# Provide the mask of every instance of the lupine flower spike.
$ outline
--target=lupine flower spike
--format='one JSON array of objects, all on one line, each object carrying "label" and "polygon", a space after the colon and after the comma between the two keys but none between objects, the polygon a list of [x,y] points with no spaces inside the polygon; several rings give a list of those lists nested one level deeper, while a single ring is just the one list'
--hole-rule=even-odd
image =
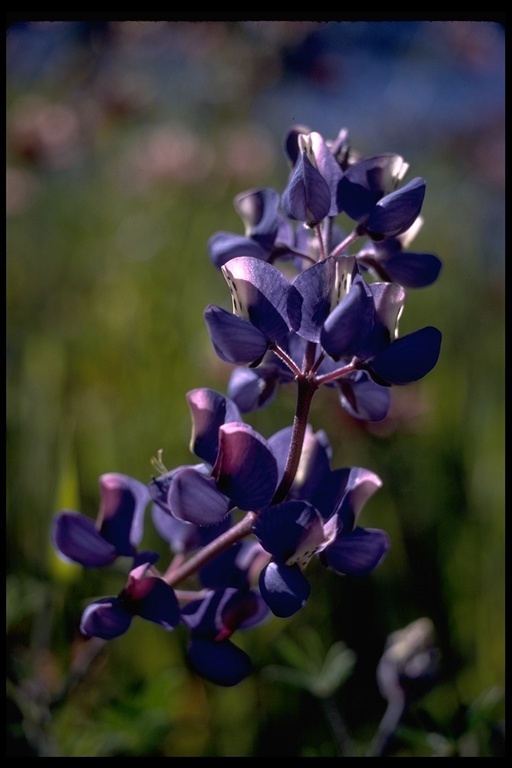
[{"label": "lupine flower spike", "polygon": [[[145,483],[116,472],[100,477],[100,509],[96,520],[69,509],[60,511],[53,521],[52,540],[61,556],[86,568],[127,567],[118,594],[93,601],[85,610],[79,627],[84,635],[113,640],[127,631],[136,616],[186,637],[186,656],[191,672],[221,686],[236,686],[253,671],[252,660],[237,642],[238,632],[255,630],[263,621],[285,619],[303,609],[314,596],[309,575],[313,568],[328,569],[342,577],[365,577],[382,563],[392,543],[384,530],[359,525],[360,514],[383,482],[373,470],[358,466],[332,467],[332,448],[325,430],[314,431],[309,419],[312,399],[322,387],[335,393],[338,405],[359,422],[382,421],[388,415],[394,388],[420,380],[435,367],[441,350],[441,333],[431,324],[404,334],[399,330],[409,291],[432,285],[440,275],[441,261],[434,254],[410,251],[409,246],[423,222],[421,213],[427,182],[418,176],[406,181],[408,165],[400,155],[387,153],[361,158],[352,148],[348,130],[343,127],[333,141],[300,124],[289,130],[283,142],[290,172],[284,189],[254,188],[239,193],[232,202],[241,222],[240,232],[217,231],[206,245],[211,265],[220,272],[227,283],[226,303],[208,305],[204,311],[205,329],[216,355],[231,368],[225,394],[209,388],[197,388],[186,394],[192,425],[189,447],[195,462],[166,469],[161,450],[153,462],[157,473]],[[293,424],[265,437],[248,422],[249,414],[273,403],[281,386],[296,387],[296,407]],[[160,552],[143,549],[146,511],[163,544]],[[167,567],[156,567],[166,555],[171,557]]]}]

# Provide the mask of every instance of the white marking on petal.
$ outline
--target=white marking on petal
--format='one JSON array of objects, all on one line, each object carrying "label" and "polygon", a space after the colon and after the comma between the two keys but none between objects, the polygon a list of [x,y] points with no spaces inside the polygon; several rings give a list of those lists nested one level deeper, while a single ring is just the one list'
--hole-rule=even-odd
[{"label": "white marking on petal", "polygon": [[312,141],[311,134],[299,134],[298,139],[299,148],[301,152],[305,152],[309,160],[313,166],[317,169],[317,163],[316,158],[314,152]]},{"label": "white marking on petal", "polygon": [[336,263],[336,269],[331,308],[332,309],[346,296],[349,291],[352,284],[352,280],[355,258],[354,256],[341,256]]},{"label": "white marking on petal", "polygon": [[288,559],[285,564],[288,566],[298,564],[303,570],[324,542],[324,538],[322,525],[313,526],[308,533],[305,539],[301,541],[296,550]]},{"label": "white marking on petal", "polygon": [[230,290],[232,301],[233,313],[245,319],[250,319],[246,308],[244,308],[235,280],[230,272],[223,266],[221,269]]}]

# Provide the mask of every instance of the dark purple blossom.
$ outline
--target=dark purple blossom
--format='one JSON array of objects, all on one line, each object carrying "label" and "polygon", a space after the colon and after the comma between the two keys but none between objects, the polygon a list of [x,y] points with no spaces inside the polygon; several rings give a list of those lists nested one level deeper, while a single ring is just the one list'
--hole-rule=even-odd
[{"label": "dark purple blossom", "polygon": [[222,269],[232,295],[233,314],[215,305],[207,306],[204,315],[212,343],[219,357],[227,362],[237,364],[257,364],[271,344],[283,338],[290,331],[295,329],[300,321],[300,296],[283,273],[274,266],[250,257],[242,257],[230,260]]},{"label": "dark purple blossom", "polygon": [[399,154],[386,153],[363,159],[348,166],[338,184],[337,191],[337,203],[338,213],[344,212],[352,219],[358,222],[364,220],[384,196],[394,191],[408,170],[409,166]]},{"label": "dark purple blossom", "polygon": [[368,234],[373,240],[380,240],[386,237],[396,237],[410,228],[420,213],[425,193],[426,182],[418,176],[397,190],[397,185],[408,170],[408,166],[399,155],[386,154],[363,160],[348,167],[338,184],[337,191],[337,205],[339,213],[344,212],[358,223],[357,230],[358,235]]},{"label": "dark purple blossom", "polygon": [[[254,533],[264,549],[272,555],[270,562],[262,569],[259,581],[261,594],[275,615],[282,617],[291,616],[304,606],[310,594],[310,584],[303,572],[313,555],[317,555],[323,564],[341,574],[364,575],[377,566],[389,548],[389,540],[384,531],[359,528],[356,523],[365,501],[382,485],[380,478],[371,471],[361,468],[331,469],[332,450],[326,433],[322,430],[315,433],[308,424],[305,434],[299,466],[285,501],[261,511],[253,527]],[[268,439],[277,460],[280,478],[284,471],[293,428],[284,428]]]},{"label": "dark purple blossom", "polygon": [[321,346],[334,361],[349,357],[357,357],[359,368],[366,370],[376,383],[387,386],[410,383],[424,377],[436,364],[440,353],[441,335],[436,328],[426,327],[398,339],[398,320],[405,301],[405,292],[398,284],[386,283],[375,283],[368,285],[360,276],[356,276],[348,293],[330,314],[323,326],[321,334]]},{"label": "dark purple blossom", "polygon": [[407,288],[421,288],[432,284],[437,280],[442,266],[440,259],[433,254],[406,250],[422,224],[422,219],[420,215],[409,230],[400,235],[377,241],[369,240],[356,255],[357,263],[365,269],[370,271],[377,279],[397,283]]},{"label": "dark purple blossom", "polygon": [[235,631],[254,627],[266,620],[270,614],[269,609],[258,590],[251,587],[252,571],[258,572],[261,567],[260,561],[267,562],[268,556],[256,541],[245,541],[236,543],[199,572],[201,583],[209,589],[206,595],[187,604],[182,610],[182,620],[189,630],[190,636],[187,657],[193,669],[208,680],[224,686],[236,685],[252,672],[252,664],[247,654],[230,640]]},{"label": "dark purple blossom", "polygon": [[[325,143],[335,160],[343,172],[353,160],[351,156],[348,130],[342,127],[334,140],[327,140]],[[287,132],[284,139],[284,149],[292,168],[296,165],[300,150],[299,143],[299,138],[302,134],[306,136],[313,133],[310,128],[304,125],[293,125]]]},{"label": "dark purple blossom", "polygon": [[182,466],[153,480],[150,486],[151,497],[164,511],[181,521],[198,525],[214,525],[220,523],[234,507],[246,510],[259,509],[269,504],[276,490],[277,478],[276,461],[265,439],[249,425],[241,421],[224,421],[238,414],[238,408],[228,399],[212,390],[205,389],[192,391],[188,396],[193,422],[191,447],[206,462],[196,465]]},{"label": "dark purple blossom", "polygon": [[[281,203],[284,213],[290,218],[306,223],[309,227],[313,227],[330,214],[332,206],[332,200],[330,183],[331,175],[338,174],[337,182],[342,173],[336,162],[325,146],[319,134],[300,134],[298,138],[299,150],[298,158],[289,180],[288,184],[281,197]],[[322,170],[327,176],[327,180],[322,173]],[[329,155],[331,163],[326,159]]]},{"label": "dark purple blossom", "polygon": [[88,568],[95,568],[110,565],[120,556],[134,557],[142,538],[144,512],[150,500],[149,492],[147,486],[132,478],[118,473],[110,473],[100,476],[100,508],[96,522],[78,512],[67,510],[61,511],[54,519],[52,529],[53,542],[58,551],[67,558]]},{"label": "dark purple blossom", "polygon": [[360,511],[364,503],[381,485],[380,479],[371,471],[359,467],[332,471],[324,479],[323,486],[310,496],[310,501],[287,501],[261,511],[254,525],[254,532],[264,549],[272,555],[272,560],[261,572],[259,585],[262,595],[273,612],[280,617],[291,616],[305,604],[309,596],[310,586],[303,572],[309,561],[316,553],[322,564],[340,574],[363,575],[373,570],[381,561],[389,549],[389,538],[385,532],[377,529],[360,528],[357,524]]},{"label": "dark purple blossom", "polygon": [[[278,270],[249,258],[236,260],[238,268],[247,272],[272,269],[278,274],[284,296],[291,286],[292,292],[288,294],[294,320],[294,328],[267,348],[262,358],[252,361],[250,370],[234,370],[229,385],[229,395],[243,413],[259,408],[271,400],[279,384],[295,380],[298,370],[302,372],[308,343],[318,344],[315,356],[315,378],[321,384],[336,386],[340,391],[340,402],[355,418],[378,421],[386,416],[390,403],[389,395],[381,388],[411,382],[421,378],[433,368],[439,356],[441,335],[437,329],[428,327],[402,338],[398,338],[398,321],[405,303],[406,295],[404,288],[396,283],[366,282],[359,272],[354,257],[328,257],[302,272],[289,284]],[[217,324],[214,330],[215,348],[237,350],[233,357],[239,365],[245,345],[243,339],[229,334],[228,329]],[[261,289],[251,297],[251,309],[255,324],[265,315],[267,282],[260,280]],[[260,332],[252,322],[246,321],[251,334]],[[237,299],[238,312],[245,304]],[[230,261],[224,269],[228,272],[234,263]],[[261,352],[265,343],[261,332]],[[239,316],[224,314],[239,321]],[[274,296],[275,282],[269,295]],[[225,350],[221,356],[227,360]]]},{"label": "dark purple blossom", "polygon": [[172,588],[159,576],[146,574],[156,556],[151,561],[141,564],[131,570],[126,586],[118,596],[103,598],[89,605],[83,613],[80,629],[83,634],[110,640],[125,633],[130,626],[135,615],[158,624],[168,631],[172,630],[180,623],[180,610],[176,596]]},{"label": "dark purple blossom", "polygon": [[234,206],[245,226],[244,235],[223,231],[216,232],[208,241],[208,250],[211,262],[219,269],[233,258],[249,256],[267,262],[273,262],[279,259],[289,261],[295,258],[300,260],[312,258],[311,242],[305,230],[297,229],[283,214],[279,209],[280,197],[276,191],[270,188],[247,190],[234,198]]},{"label": "dark purple blossom", "polygon": [[236,685],[252,673],[253,668],[250,656],[230,639],[235,630],[255,627],[268,617],[268,608],[256,590],[229,588],[212,590],[202,599],[190,602],[182,609],[182,620],[188,628],[190,635],[187,657],[191,666],[198,674],[214,683],[228,687]]}]

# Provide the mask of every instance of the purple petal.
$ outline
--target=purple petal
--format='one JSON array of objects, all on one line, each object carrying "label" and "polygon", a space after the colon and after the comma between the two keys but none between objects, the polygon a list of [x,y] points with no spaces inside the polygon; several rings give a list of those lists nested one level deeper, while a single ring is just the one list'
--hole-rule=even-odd
[{"label": "purple petal", "polygon": [[233,370],[229,379],[227,391],[229,396],[236,404],[242,413],[254,411],[268,404],[275,396],[278,380],[273,367],[258,366],[257,370],[239,367]]},{"label": "purple petal", "polygon": [[370,213],[364,224],[364,229],[371,237],[376,239],[398,235],[410,228],[420,213],[425,194],[426,184],[422,178],[415,178],[403,187],[387,195],[381,199]]},{"label": "purple petal", "polygon": [[252,671],[252,664],[249,656],[237,646],[229,640],[217,642],[207,639],[198,638],[191,640],[187,655],[191,666],[200,676],[218,685],[229,687],[236,685],[250,675]]},{"label": "purple petal", "polygon": [[100,488],[101,500],[98,521],[101,535],[108,541],[114,545],[118,554],[128,556],[133,555],[135,547],[140,543],[143,533],[143,522],[145,509],[150,500],[149,490],[146,485],[130,477],[117,473],[108,473],[100,477]]},{"label": "purple petal", "polygon": [[172,630],[180,623],[180,610],[174,591],[163,579],[155,577],[145,577],[135,581],[127,590],[134,602],[134,609],[140,617],[158,624],[168,631]]},{"label": "purple petal", "polygon": [[269,616],[268,607],[257,590],[247,589],[244,583],[243,588],[224,590],[224,599],[220,602],[217,618],[220,630],[215,636],[216,641],[227,639],[239,628],[249,628],[258,625]]},{"label": "purple petal", "polygon": [[388,329],[390,339],[396,338],[398,326],[398,320],[403,309],[406,299],[406,293],[403,287],[395,283],[377,282],[373,282],[369,287],[375,303],[375,311],[377,316],[383,325]]},{"label": "purple petal", "polygon": [[391,394],[389,388],[378,384],[369,378],[365,372],[359,370],[353,379],[348,378],[339,380],[338,384],[340,391],[340,400],[343,407],[349,414],[358,419],[375,422],[383,420],[387,416],[391,401]]},{"label": "purple petal", "polygon": [[242,365],[255,363],[260,360],[266,351],[268,344],[264,334],[248,320],[214,305],[209,305],[204,312],[204,316],[212,344],[218,356],[227,363]]},{"label": "purple petal", "polygon": [[360,467],[351,467],[349,473],[342,501],[338,509],[335,510],[339,520],[339,529],[346,535],[356,526],[359,515],[365,503],[378,489],[382,487],[382,481],[379,476],[370,470]]},{"label": "purple petal", "polygon": [[323,532],[321,519],[316,509],[306,501],[289,501],[269,507],[261,511],[254,524],[253,531],[265,550],[281,560],[292,561],[301,559],[302,554],[306,557],[311,556],[315,550],[323,541]]},{"label": "purple petal", "polygon": [[351,218],[358,221],[365,218],[383,196],[394,189],[398,180],[402,178],[408,167],[401,156],[394,154],[385,154],[369,158],[349,166],[338,185],[337,196],[337,203],[339,212],[345,212]]},{"label": "purple petal", "polygon": [[400,252],[401,253],[388,255],[378,258],[378,264],[384,268],[390,280],[398,283],[407,288],[419,288],[429,286],[437,280],[442,267],[442,262],[438,257],[432,254],[422,253]]},{"label": "purple petal", "polygon": [[[170,485],[175,474],[180,470],[191,465],[181,465],[164,474],[157,477],[153,477],[148,486],[149,492],[152,500],[168,517],[172,517],[172,513],[168,503],[168,496]],[[203,474],[208,475],[210,470],[204,465],[196,465],[197,469],[201,466],[205,468]]]},{"label": "purple petal", "polygon": [[101,599],[87,607],[83,613],[80,626],[80,630],[84,635],[97,637],[108,640],[118,637],[126,632],[130,626],[133,616],[124,610],[119,599],[115,597]]},{"label": "purple petal", "polygon": [[[274,189],[267,188],[249,190],[236,196],[234,200],[234,207],[245,224],[245,235],[255,241],[264,249],[268,251],[272,249],[278,229],[278,211],[280,196]],[[248,253],[237,255],[253,255]]]},{"label": "purple petal", "polygon": [[194,468],[190,467],[182,469],[176,473],[169,489],[168,503],[173,515],[181,520],[198,525],[209,525],[219,523],[229,511],[230,505],[229,499],[218,490],[214,479],[210,477],[205,477]]},{"label": "purple petal", "polygon": [[[228,590],[223,591],[219,589],[215,590],[211,589],[205,597],[186,603],[182,609],[182,620],[190,632],[192,637],[207,637],[212,638],[217,635],[220,627],[220,622],[218,621],[219,603],[225,599],[225,594]],[[236,591],[233,588],[231,592]]]},{"label": "purple petal", "polygon": [[351,356],[357,352],[362,339],[366,338],[374,326],[375,311],[374,300],[369,287],[362,278],[358,276],[354,280],[348,293],[328,316],[321,332],[321,343],[327,354],[336,360],[343,356]]},{"label": "purple petal", "polygon": [[231,499],[235,505],[244,510],[259,509],[269,504],[275,491],[278,477],[276,460],[263,437],[247,424],[233,424],[222,425],[219,431],[219,454],[213,471],[219,490]]},{"label": "purple petal", "polygon": [[315,159],[317,168],[327,183],[330,191],[331,201],[331,206],[328,213],[329,216],[336,216],[338,213],[336,198],[337,187],[342,176],[342,171],[331,151],[327,146],[321,134],[313,131],[310,135],[311,144]]},{"label": "purple petal", "polygon": [[293,284],[302,297],[301,325],[296,332],[308,341],[319,342],[322,327],[331,310],[333,303],[333,291],[335,286],[336,268],[336,259],[328,258],[305,270],[294,280]]},{"label": "purple petal", "polygon": [[59,552],[67,558],[87,568],[97,568],[109,565],[117,558],[118,554],[114,545],[104,539],[93,521],[77,512],[69,511],[64,511],[55,516],[52,527],[52,540]]},{"label": "purple petal", "polygon": [[357,528],[349,534],[340,536],[320,554],[320,558],[324,565],[343,575],[365,575],[378,566],[390,548],[390,541],[386,532],[376,529],[369,529]]},{"label": "purple petal", "polygon": [[246,319],[262,333],[268,342],[278,341],[291,330],[295,330],[300,323],[300,296],[280,270],[268,263],[252,258],[234,258],[221,269],[231,291],[234,312],[239,316]]},{"label": "purple petal", "polygon": [[192,433],[190,443],[190,450],[200,458],[213,466],[218,452],[218,431],[221,425],[228,422],[241,421],[239,409],[233,401],[212,389],[206,388],[198,388],[188,392],[186,396],[192,419]]},{"label": "purple petal", "polygon": [[299,144],[299,138],[300,134],[307,135],[312,132],[308,126],[298,124],[293,126],[287,131],[284,142],[284,148],[292,169],[296,164],[300,153]]},{"label": "purple petal", "polygon": [[319,170],[315,167],[307,155],[306,150],[302,150],[300,154],[296,165],[281,198],[281,205],[285,214],[292,219],[305,222],[310,226],[314,226],[325,218],[329,213],[331,206],[331,195],[329,187]]},{"label": "purple petal", "polygon": [[345,494],[350,475],[350,468],[341,468],[332,471],[324,477],[321,484],[310,497],[311,504],[316,508],[324,521],[327,521],[334,514]]},{"label": "purple petal", "polygon": [[214,266],[219,269],[231,259],[242,256],[250,256],[257,259],[266,260],[269,254],[269,249],[265,249],[257,242],[246,236],[238,235],[227,232],[218,232],[209,239],[208,244],[209,257]]},{"label": "purple petal", "polygon": [[398,339],[377,355],[367,366],[370,374],[376,378],[377,382],[390,385],[402,385],[420,379],[434,368],[439,358],[442,335],[438,329],[429,326]]},{"label": "purple petal", "polygon": [[330,147],[330,151],[340,165],[340,167],[344,170],[347,166],[348,157],[350,152],[349,133],[347,128],[341,128],[334,141],[331,142]]},{"label": "purple petal", "polygon": [[199,579],[202,586],[212,589],[219,589],[227,586],[241,588],[248,585],[248,570],[250,566],[250,561],[241,565],[238,561],[238,557],[248,544],[254,545],[258,543],[245,541],[236,543],[219,554],[199,570]]},{"label": "purple petal", "polygon": [[284,472],[290,447],[290,443],[293,432],[293,428],[290,426],[282,429],[270,436],[267,442],[276,460],[278,469],[278,478],[280,480]]},{"label": "purple petal", "polygon": [[160,504],[155,503],[152,508],[152,518],[153,524],[158,534],[167,542],[174,553],[182,553],[195,550],[199,547],[198,532],[198,526],[178,519],[171,513],[169,509],[165,511]]},{"label": "purple petal", "polygon": [[332,456],[332,449],[326,431],[320,430],[314,433],[308,424],[298,469],[292,487],[293,493],[296,497],[309,499],[323,484],[330,475],[330,460]]},{"label": "purple petal", "polygon": [[274,615],[283,618],[288,618],[301,609],[306,603],[311,591],[310,584],[297,565],[287,566],[282,563],[272,561],[262,570],[259,580],[259,586],[263,598]]}]

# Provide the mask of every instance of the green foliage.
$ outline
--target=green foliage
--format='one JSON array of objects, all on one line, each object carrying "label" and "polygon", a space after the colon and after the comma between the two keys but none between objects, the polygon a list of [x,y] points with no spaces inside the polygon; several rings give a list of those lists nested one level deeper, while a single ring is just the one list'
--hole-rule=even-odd
[{"label": "green foliage", "polygon": [[279,680],[309,691],[314,696],[318,698],[325,698],[333,695],[337,689],[341,686],[352,672],[355,664],[355,654],[340,641],[336,642],[325,651],[319,635],[312,627],[306,627],[301,628],[300,637],[300,643],[287,636],[281,637],[277,647],[288,666],[270,665],[263,669],[263,674],[270,679]]}]

